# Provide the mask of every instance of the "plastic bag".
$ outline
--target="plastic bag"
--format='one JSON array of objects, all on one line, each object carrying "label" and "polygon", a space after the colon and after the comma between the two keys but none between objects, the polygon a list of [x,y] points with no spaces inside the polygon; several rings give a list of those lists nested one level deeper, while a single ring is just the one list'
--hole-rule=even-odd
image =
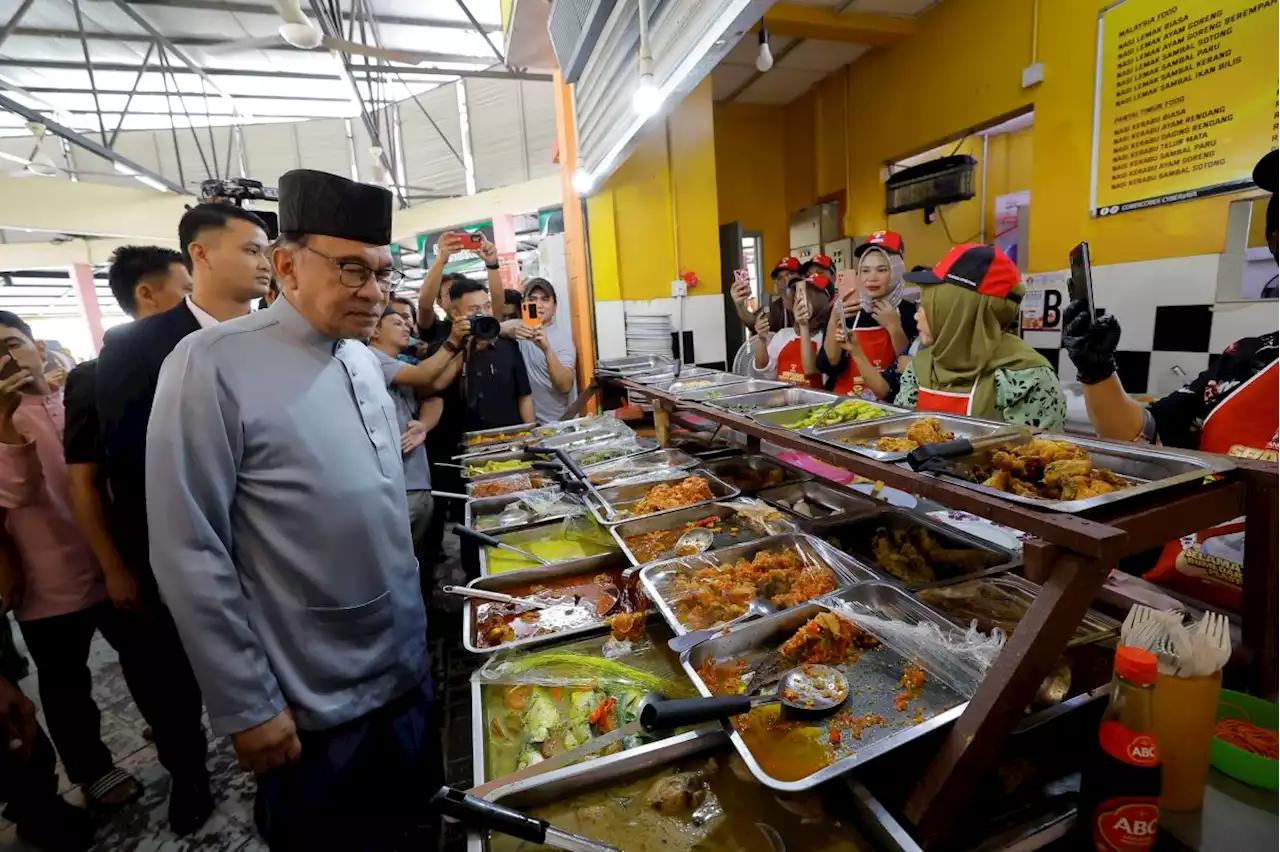
[{"label": "plastic bag", "polygon": [[480,498],[502,496],[532,489],[539,486],[534,483],[542,478],[526,473],[513,474],[513,475],[474,481],[467,484],[467,493],[474,498]]},{"label": "plastic bag", "polygon": [[965,630],[952,627],[941,628],[932,621],[917,622],[885,617],[858,603],[836,598],[825,600],[825,605],[876,637],[886,646],[909,661],[918,665],[927,673],[967,699],[975,694],[987,671],[1003,649],[1006,638],[1002,631],[994,630],[987,634],[980,632],[974,622]]},{"label": "plastic bag", "polygon": [[795,531],[795,526],[775,507],[757,498],[740,497],[731,501],[718,503],[714,505],[733,509],[753,529],[765,535],[774,535]]},{"label": "plastic bag", "polygon": [[606,528],[601,526],[589,515],[580,513],[564,517],[561,522],[561,537],[567,540],[578,541],[591,546],[603,547],[610,550],[618,550],[617,543]]},{"label": "plastic bag", "polygon": [[536,517],[546,518],[564,515],[579,514],[585,512],[585,507],[579,497],[563,493],[558,486],[527,492],[518,502],[523,508]]},{"label": "plastic bag", "polygon": [[613,440],[595,442],[586,446],[570,450],[570,456],[579,467],[586,468],[605,463],[644,451],[645,447],[641,445],[635,436],[631,435]]}]

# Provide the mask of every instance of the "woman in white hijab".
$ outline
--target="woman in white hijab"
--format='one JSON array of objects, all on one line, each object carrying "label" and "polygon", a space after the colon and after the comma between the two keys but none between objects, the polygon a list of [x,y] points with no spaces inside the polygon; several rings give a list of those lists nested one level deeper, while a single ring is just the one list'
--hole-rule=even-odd
[{"label": "woman in white hijab", "polygon": [[900,376],[899,358],[905,355],[918,334],[915,318],[915,304],[903,299],[905,268],[902,237],[895,232],[881,231],[873,234],[853,251],[857,265],[857,288],[843,296],[844,310],[833,310],[819,357],[819,369],[829,377],[831,389],[838,394],[881,400],[894,398]]}]

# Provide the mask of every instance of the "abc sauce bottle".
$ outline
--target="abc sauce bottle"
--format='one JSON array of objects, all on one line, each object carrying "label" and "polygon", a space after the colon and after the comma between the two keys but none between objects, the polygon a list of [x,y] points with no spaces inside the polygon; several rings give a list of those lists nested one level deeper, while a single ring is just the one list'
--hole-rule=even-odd
[{"label": "abc sauce bottle", "polygon": [[1161,772],[1153,719],[1153,693],[1158,671],[1156,657],[1146,650],[1125,646],[1117,649],[1109,703],[1099,729],[1099,744],[1082,777],[1078,820],[1082,848],[1105,852],[1139,852],[1154,848],[1157,832],[1161,786]]}]

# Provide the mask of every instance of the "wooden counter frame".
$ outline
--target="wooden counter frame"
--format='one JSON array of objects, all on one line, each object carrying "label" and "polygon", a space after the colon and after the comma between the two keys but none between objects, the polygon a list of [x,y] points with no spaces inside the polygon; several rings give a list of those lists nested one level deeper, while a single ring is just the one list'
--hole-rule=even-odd
[{"label": "wooden counter frame", "polygon": [[923,846],[942,839],[962,814],[977,786],[973,781],[995,768],[1003,742],[1020,718],[1113,568],[1125,557],[1245,514],[1249,534],[1245,558],[1243,642],[1251,686],[1265,696],[1275,696],[1277,684],[1277,533],[1277,470],[1274,464],[1236,459],[1238,469],[1207,483],[1194,483],[1136,500],[1097,508],[1089,517],[1042,511],[959,486],[947,481],[812,440],[804,435],[764,426],[746,416],[699,403],[685,401],[653,387],[622,380],[596,380],[583,394],[594,393],[599,381],[612,381],[616,386],[651,399],[659,441],[666,446],[673,411],[695,415],[744,434],[757,450],[761,441],[805,453],[853,473],[958,510],[968,512],[1036,536],[1024,546],[1024,571],[1044,587],[902,808]]}]

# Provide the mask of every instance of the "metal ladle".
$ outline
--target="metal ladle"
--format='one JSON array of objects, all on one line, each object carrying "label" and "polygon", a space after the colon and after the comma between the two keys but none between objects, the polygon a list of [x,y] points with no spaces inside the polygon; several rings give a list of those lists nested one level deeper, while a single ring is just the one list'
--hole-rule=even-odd
[{"label": "metal ladle", "polygon": [[696,527],[685,532],[676,542],[673,548],[673,553],[677,556],[691,556],[708,550],[714,542],[714,534],[711,530],[700,527]]},{"label": "metal ladle", "polygon": [[770,695],[738,695],[703,698],[654,701],[641,708],[640,721],[645,730],[669,730],[727,718],[745,713],[757,707],[777,703],[803,713],[827,713],[840,707],[849,696],[849,684],[845,675],[834,667],[820,664],[806,664],[790,669],[782,675],[775,693]]}]

